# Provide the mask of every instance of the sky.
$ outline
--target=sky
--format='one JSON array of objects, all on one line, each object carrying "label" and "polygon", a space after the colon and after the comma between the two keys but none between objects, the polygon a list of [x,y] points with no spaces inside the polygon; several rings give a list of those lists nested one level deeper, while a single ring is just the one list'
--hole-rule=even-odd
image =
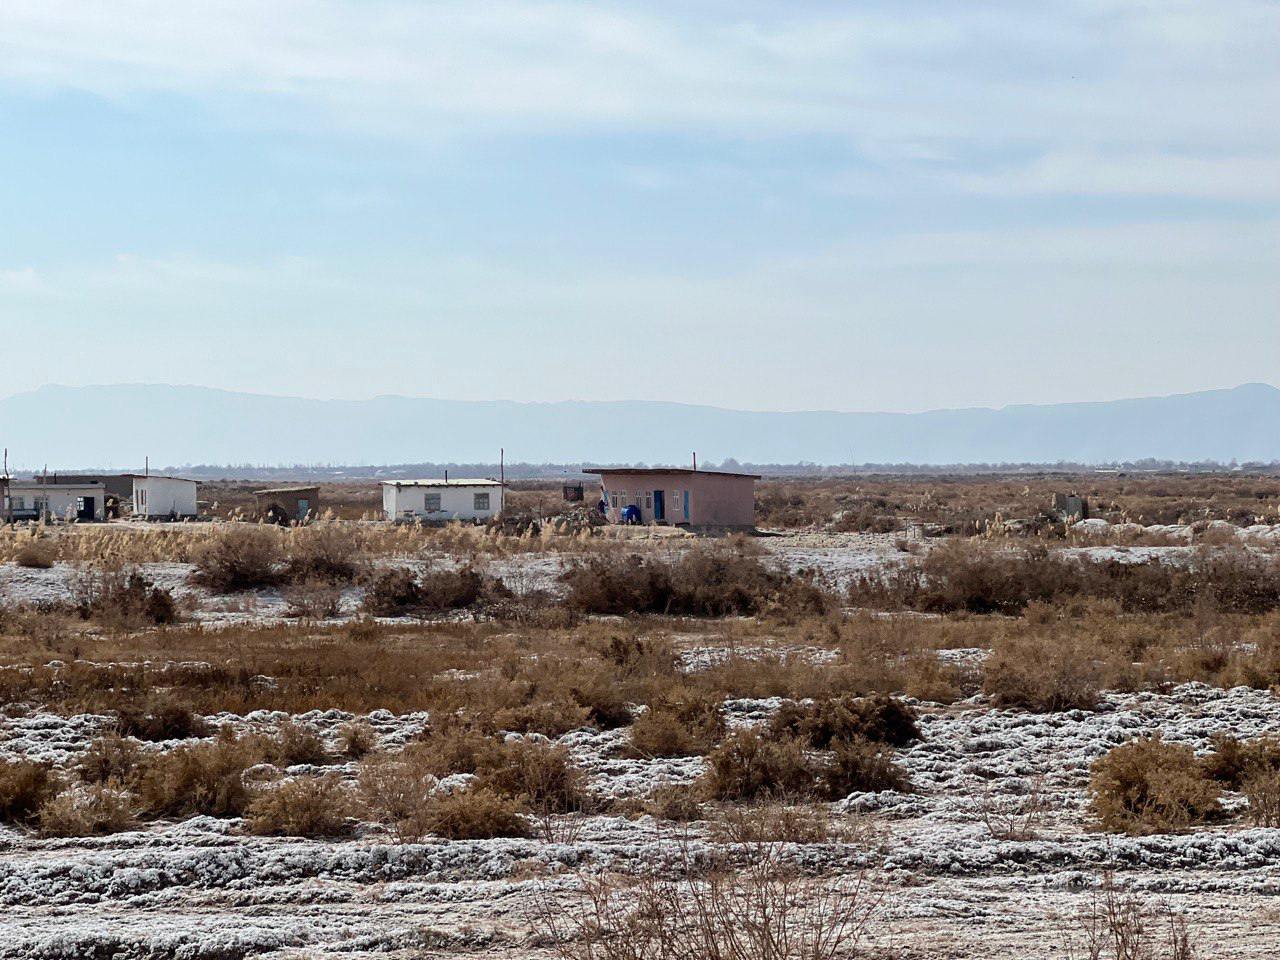
[{"label": "sky", "polygon": [[1277,0],[730,2],[400,2],[396,0],[114,0],[5,0],[0,5],[0,343],[33,345],[0,353],[0,396],[55,384],[176,383],[343,400],[391,394],[461,399],[662,399],[757,410],[902,410],[1104,399],[1280,381],[1280,4]]}]

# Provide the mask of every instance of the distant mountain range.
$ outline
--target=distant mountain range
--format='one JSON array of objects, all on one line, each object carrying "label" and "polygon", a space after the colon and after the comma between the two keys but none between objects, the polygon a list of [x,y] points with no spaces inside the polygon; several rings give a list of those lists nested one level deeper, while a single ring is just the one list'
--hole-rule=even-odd
[{"label": "distant mountain range", "polygon": [[439,462],[495,463],[503,446],[509,463],[688,463],[694,450],[705,463],[732,457],[742,462],[843,464],[878,463],[947,464],[1037,462],[1111,463],[1149,458],[1182,461],[1280,461],[1280,390],[1265,384],[1249,384],[1231,389],[1118,401],[943,410],[913,414],[825,412],[751,412],[665,402],[591,402],[530,403],[385,397],[361,401],[329,401],[239,393],[190,386],[130,385],[76,387],[49,386],[0,400],[0,444],[8,448],[11,468],[136,468],[149,456],[152,466],[203,464],[369,464]]}]

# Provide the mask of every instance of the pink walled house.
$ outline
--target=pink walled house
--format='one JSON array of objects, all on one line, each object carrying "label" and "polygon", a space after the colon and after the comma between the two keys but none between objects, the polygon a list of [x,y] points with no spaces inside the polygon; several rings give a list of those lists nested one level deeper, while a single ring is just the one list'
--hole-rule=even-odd
[{"label": "pink walled house", "polygon": [[641,522],[702,528],[751,529],[755,524],[754,483],[761,478],[757,475],[673,468],[608,468],[585,471],[601,476],[601,497],[604,501],[606,515],[611,522],[622,523],[624,510],[629,506],[638,507]]}]

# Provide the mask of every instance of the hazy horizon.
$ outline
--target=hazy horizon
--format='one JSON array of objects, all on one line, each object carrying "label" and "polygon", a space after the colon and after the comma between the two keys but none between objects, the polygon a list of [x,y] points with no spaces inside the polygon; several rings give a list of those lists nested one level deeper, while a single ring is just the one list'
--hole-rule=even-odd
[{"label": "hazy horizon", "polygon": [[582,396],[568,396],[552,399],[527,401],[512,397],[494,396],[480,400],[424,394],[378,394],[348,397],[321,396],[249,390],[234,390],[201,383],[129,382],[72,384],[50,382],[31,389],[0,395],[0,401],[46,390],[111,388],[154,387],[236,394],[269,399],[313,401],[323,403],[363,403],[380,400],[425,400],[464,403],[484,402],[530,405],[585,404],[645,404],[658,403],[676,406],[702,407],[729,412],[794,414],[817,413],[885,415],[977,411],[997,411],[1012,407],[1029,406],[1034,407],[1113,403],[1129,400],[1165,399],[1204,393],[1224,392],[1259,387],[1280,391],[1280,387],[1266,381],[1255,381],[1166,394],[1135,395],[1131,393],[1087,399],[1037,403],[1013,402],[962,407],[945,407],[916,410],[811,408],[755,408],[689,401],[676,398],[650,399],[631,397],[605,399]]}]

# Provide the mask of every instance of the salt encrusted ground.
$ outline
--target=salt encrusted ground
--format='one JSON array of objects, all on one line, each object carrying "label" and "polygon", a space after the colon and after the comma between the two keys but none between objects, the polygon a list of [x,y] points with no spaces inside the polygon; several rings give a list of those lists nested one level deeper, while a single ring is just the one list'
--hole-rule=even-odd
[{"label": "salt encrusted ground", "polygon": [[[1010,958],[1061,956],[1061,932],[1110,864],[1121,883],[1185,910],[1200,933],[1205,957],[1271,957],[1280,935],[1280,830],[1224,826],[1180,836],[1116,837],[1087,831],[1083,787],[1089,763],[1113,745],[1150,731],[1203,750],[1214,733],[1280,733],[1280,701],[1266,692],[1188,684],[1167,694],[1107,695],[1099,711],[1038,715],[991,709],[978,699],[944,707],[921,705],[924,742],[899,752],[920,791],[910,795],[855,795],[832,807],[863,824],[870,841],[793,847],[789,854],[815,870],[850,872],[872,863],[886,891],[881,939],[904,956]],[[580,872],[635,869],[673,854],[675,833],[652,820],[588,816],[570,843],[511,840],[395,846],[372,827],[343,843],[240,837],[235,822],[198,818],[104,839],[41,841],[11,829],[0,832],[0,952],[2,958],[163,957],[222,960],[256,952],[277,958],[312,956],[452,956],[475,950],[493,956],[533,956],[524,915],[535,889],[570,890]],[[601,793],[635,796],[664,783],[689,783],[702,769],[699,759],[636,761],[619,756],[626,732],[574,731],[563,738]],[[101,717],[56,718],[37,714],[0,720],[0,751],[71,762],[104,723]],[[1049,808],[1034,840],[995,840],[982,821],[982,806],[1023,794],[1038,779]],[[419,731],[427,718],[379,713],[367,718],[390,749]],[[738,700],[724,708],[734,725],[763,721],[778,702]],[[329,737],[349,715],[327,710],[293,718]],[[210,717],[241,727],[278,724],[283,714]]]}]

